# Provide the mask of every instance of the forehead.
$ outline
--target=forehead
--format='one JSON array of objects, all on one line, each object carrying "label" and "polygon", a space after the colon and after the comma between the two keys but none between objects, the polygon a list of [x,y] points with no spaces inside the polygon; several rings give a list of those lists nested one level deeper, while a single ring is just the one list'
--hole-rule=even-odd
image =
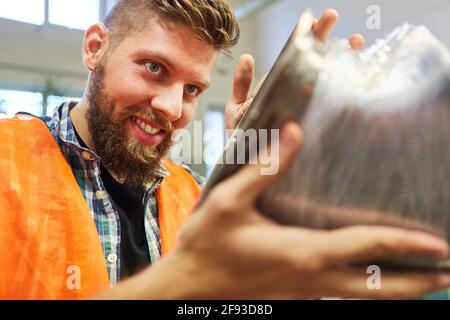
[{"label": "forehead", "polygon": [[140,31],[126,37],[117,50],[121,53],[137,58],[141,55],[143,56],[153,54],[163,57],[176,67],[182,69],[187,66],[192,70],[196,70],[201,73],[205,73],[211,72],[218,54],[218,50],[198,38],[191,28],[183,24],[170,21],[160,18],[155,18],[149,22],[147,27]]}]

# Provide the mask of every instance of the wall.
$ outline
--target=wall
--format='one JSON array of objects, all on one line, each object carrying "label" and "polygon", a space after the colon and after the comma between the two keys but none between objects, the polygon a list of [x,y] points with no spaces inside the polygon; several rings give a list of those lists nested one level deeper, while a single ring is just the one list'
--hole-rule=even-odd
[{"label": "wall", "polygon": [[[326,8],[333,7],[340,11],[341,19],[332,36],[347,37],[354,32],[359,32],[365,35],[369,43],[393,29],[397,24],[407,21],[418,24],[425,24],[445,43],[450,46],[449,20],[450,4],[449,0],[379,0],[375,1],[365,0],[280,0],[258,13],[241,21],[242,33],[240,43],[234,50],[235,61],[226,62],[222,59],[212,77],[212,85],[205,95],[201,98],[196,115],[196,120],[202,120],[205,112],[209,106],[224,106],[231,91],[233,71],[238,57],[243,53],[251,53],[256,59],[256,77],[260,77],[270,69],[302,11],[309,6],[317,16]],[[78,96],[82,93],[87,73],[81,61],[81,46],[83,31],[48,25],[39,27],[0,18],[0,88],[34,90],[40,87],[47,78],[53,78],[68,96]],[[368,30],[366,26],[366,8],[372,4],[380,5],[382,16],[382,30]],[[113,4],[115,0],[108,0],[104,3],[107,8]],[[241,4],[245,0],[234,0],[235,5]],[[199,171],[203,172],[203,166],[195,166]]]},{"label": "wall", "polygon": [[37,26],[8,20],[0,18],[0,87],[4,88],[32,90],[42,85],[45,80],[50,77],[57,81],[61,87],[65,88],[69,96],[81,94],[84,80],[87,74],[81,62],[81,51],[82,31],[55,26]]}]

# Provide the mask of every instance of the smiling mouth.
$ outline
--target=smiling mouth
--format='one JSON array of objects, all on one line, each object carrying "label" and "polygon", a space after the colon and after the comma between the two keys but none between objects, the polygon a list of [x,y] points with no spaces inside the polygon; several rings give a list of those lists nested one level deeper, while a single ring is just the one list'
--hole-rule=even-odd
[{"label": "smiling mouth", "polygon": [[136,117],[131,117],[132,121],[134,121],[137,126],[145,132],[150,135],[156,135],[164,131],[163,129],[150,125],[149,123],[143,120]]}]

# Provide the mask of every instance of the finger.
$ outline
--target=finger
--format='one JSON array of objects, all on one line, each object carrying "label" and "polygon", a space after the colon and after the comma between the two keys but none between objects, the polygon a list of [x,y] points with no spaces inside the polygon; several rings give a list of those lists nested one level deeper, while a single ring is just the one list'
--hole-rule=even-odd
[{"label": "finger", "polygon": [[320,18],[317,23],[314,24],[312,29],[313,33],[318,40],[324,42],[327,40],[332,31],[332,30],[336,23],[339,17],[339,15],[337,11],[333,9],[327,9]]},{"label": "finger", "polygon": [[[270,167],[276,169],[274,174],[261,174],[265,171],[263,168],[268,166],[268,164],[263,164],[259,161],[260,157],[258,156],[257,164],[251,164],[247,165],[236,174],[224,182],[223,189],[224,193],[233,194],[238,197],[242,204],[254,204],[260,194],[286,171],[298,150],[299,150],[302,139],[302,135],[301,130],[298,124],[292,122],[287,124],[282,128],[279,141],[275,141],[268,147],[271,151],[270,160]],[[268,150],[263,150],[260,152],[265,152]]]},{"label": "finger", "polygon": [[236,128],[239,122],[247,111],[250,106],[252,102],[253,98],[251,96],[246,102],[236,105],[234,105],[235,109],[233,111],[232,118],[231,115],[228,119],[232,121],[227,121],[227,127],[230,131],[234,131]]},{"label": "finger", "polygon": [[238,62],[236,70],[234,76],[232,94],[230,98],[230,102],[234,104],[240,104],[246,101],[248,97],[252,83],[254,75],[254,60],[252,56],[248,54],[243,54],[240,58]]},{"label": "finger", "polygon": [[361,270],[338,270],[325,273],[321,276],[319,290],[322,295],[329,296],[348,298],[383,299],[395,299],[416,298],[432,292],[436,292],[450,287],[450,274],[446,273],[416,272],[398,272],[394,273],[386,271],[380,270],[379,278],[375,281],[371,273],[363,269]]},{"label": "finger", "polygon": [[228,116],[230,117],[226,118],[232,121],[227,121],[227,127],[230,131],[235,129],[237,125],[247,111],[263,84],[267,76],[267,73],[259,82],[252,94],[245,102],[238,104],[232,104],[235,108],[233,111],[232,116]]},{"label": "finger", "polygon": [[248,97],[246,101],[242,103],[238,104],[236,104],[232,103],[231,106],[233,106],[234,110],[230,110],[232,111],[231,115],[227,117],[227,127],[230,131],[234,131],[234,130],[239,122],[247,111],[254,99],[257,94],[261,88],[268,74],[266,74],[259,80],[258,84],[253,92],[250,97]]},{"label": "finger", "polygon": [[240,120],[242,117],[246,112],[250,106],[253,100],[258,93],[262,86],[264,82],[267,77],[268,73],[261,78],[250,97],[243,103],[238,106],[236,112],[236,117]]},{"label": "finger", "polygon": [[362,49],[365,43],[365,41],[364,37],[360,34],[353,34],[349,39],[349,43],[350,45],[353,50],[358,50]]},{"label": "finger", "polygon": [[[324,239],[317,251],[322,253],[321,255],[323,264],[331,267],[341,264],[358,263],[370,261],[387,260],[390,258],[395,258],[411,256],[431,256],[439,258],[448,256],[448,244],[442,239],[425,233],[388,227],[376,227],[356,226],[329,232],[328,237],[322,238]],[[333,251],[329,251],[329,243],[333,243]]]}]

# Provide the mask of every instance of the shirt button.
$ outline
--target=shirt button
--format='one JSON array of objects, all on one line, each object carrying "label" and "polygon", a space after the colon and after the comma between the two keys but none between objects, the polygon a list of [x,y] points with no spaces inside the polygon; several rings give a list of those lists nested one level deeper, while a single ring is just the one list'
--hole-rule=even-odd
[{"label": "shirt button", "polygon": [[97,199],[100,200],[104,199],[105,197],[105,192],[101,190],[97,190],[95,194]]},{"label": "shirt button", "polygon": [[83,151],[82,154],[83,159],[86,160],[90,160],[91,158],[91,156],[89,152],[85,151]]},{"label": "shirt button", "polygon": [[117,255],[115,254],[109,254],[107,258],[108,262],[111,262],[109,263],[113,264],[117,262]]}]

